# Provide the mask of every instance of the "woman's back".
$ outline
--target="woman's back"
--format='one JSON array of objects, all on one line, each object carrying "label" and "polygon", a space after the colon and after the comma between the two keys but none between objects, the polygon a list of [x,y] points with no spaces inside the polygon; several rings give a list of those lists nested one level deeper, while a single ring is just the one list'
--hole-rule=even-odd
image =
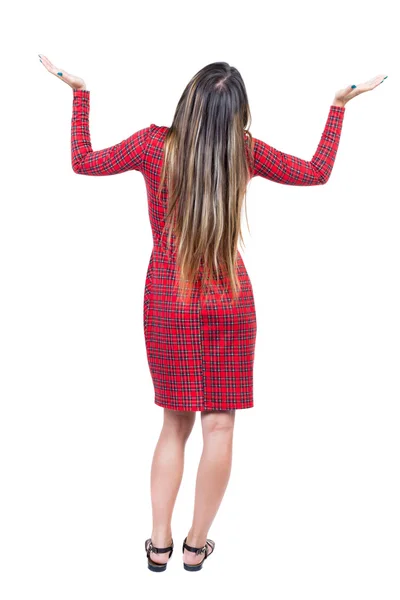
[{"label": "woman's back", "polygon": [[[240,287],[237,301],[233,302],[223,285],[218,282],[206,297],[202,296],[199,284],[194,286],[190,302],[182,302],[177,293],[178,272],[174,242],[169,247],[164,231],[168,197],[165,187],[159,192],[164,143],[169,128],[153,124],[135,133],[121,143],[101,151],[93,152],[90,143],[89,120],[89,90],[74,90],[71,136],[72,165],[75,172],[88,175],[108,175],[130,170],[140,171],[145,179],[153,245],[146,276],[143,309],[143,326],[148,362],[154,386],[156,405],[174,410],[195,411],[240,409],[253,407],[253,371],[257,325],[255,305],[252,286],[240,252],[238,252],[237,271]],[[252,177],[259,176],[281,184],[306,186],[326,184],[331,173],[338,148],[345,108],[331,105],[325,127],[317,149],[311,161],[306,161],[280,151],[253,137],[252,157],[253,161]]]}]

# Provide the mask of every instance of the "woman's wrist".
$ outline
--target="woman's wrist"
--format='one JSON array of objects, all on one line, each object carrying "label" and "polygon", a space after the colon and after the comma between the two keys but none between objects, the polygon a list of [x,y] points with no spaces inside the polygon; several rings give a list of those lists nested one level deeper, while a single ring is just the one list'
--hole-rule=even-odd
[{"label": "woman's wrist", "polygon": [[341,102],[341,101],[335,99],[332,103],[333,106],[335,106],[339,107],[344,108],[345,104],[345,102]]}]

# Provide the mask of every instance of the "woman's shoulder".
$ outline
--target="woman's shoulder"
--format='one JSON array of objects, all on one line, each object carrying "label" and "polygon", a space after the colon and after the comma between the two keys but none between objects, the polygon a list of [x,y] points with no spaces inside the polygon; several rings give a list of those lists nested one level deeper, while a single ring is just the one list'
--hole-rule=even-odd
[{"label": "woman's shoulder", "polygon": [[153,136],[160,136],[164,135],[168,132],[169,128],[170,127],[165,126],[161,126],[154,123],[151,123],[150,126],[150,131]]}]

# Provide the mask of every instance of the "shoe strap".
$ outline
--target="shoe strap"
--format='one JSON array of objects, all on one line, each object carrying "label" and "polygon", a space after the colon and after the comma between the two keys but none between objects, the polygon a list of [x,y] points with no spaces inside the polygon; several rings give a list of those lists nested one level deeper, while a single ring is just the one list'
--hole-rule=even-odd
[{"label": "shoe strap", "polygon": [[173,549],[173,545],[163,548],[155,547],[152,542],[151,539],[148,546],[148,553],[153,552],[157,554],[164,553],[171,551]]},{"label": "shoe strap", "polygon": [[198,548],[187,545],[186,542],[187,536],[183,544],[183,548],[187,549],[187,550],[195,553],[198,554],[206,553],[207,545],[207,541],[206,544],[202,547]]}]

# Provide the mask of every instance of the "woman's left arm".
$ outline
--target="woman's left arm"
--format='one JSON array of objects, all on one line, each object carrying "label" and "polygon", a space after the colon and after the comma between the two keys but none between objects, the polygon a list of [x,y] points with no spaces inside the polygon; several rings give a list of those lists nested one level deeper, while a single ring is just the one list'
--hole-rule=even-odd
[{"label": "woman's left arm", "polygon": [[152,125],[136,132],[126,139],[115,145],[102,150],[92,151],[89,124],[90,100],[90,91],[85,89],[73,89],[73,110],[71,124],[71,159],[73,171],[78,174],[98,176],[112,175],[131,170],[141,171],[144,157]]}]

